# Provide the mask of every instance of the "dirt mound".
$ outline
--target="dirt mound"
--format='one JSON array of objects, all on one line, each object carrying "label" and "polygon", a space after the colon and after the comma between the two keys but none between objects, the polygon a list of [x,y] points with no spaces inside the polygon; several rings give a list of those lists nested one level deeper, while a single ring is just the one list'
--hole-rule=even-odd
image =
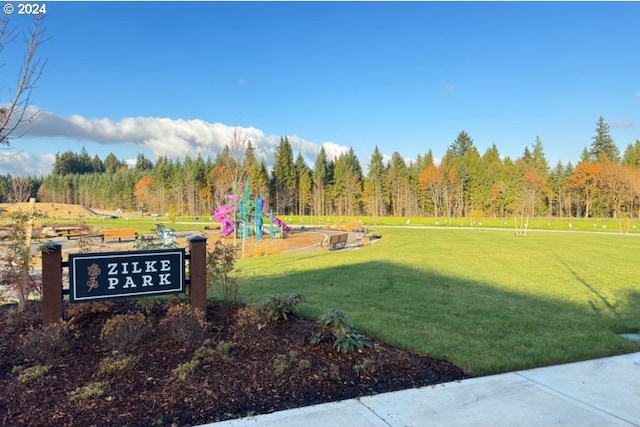
[{"label": "dirt mound", "polygon": [[[35,202],[35,210],[46,212],[48,217],[58,219],[62,218],[69,219],[78,219],[95,216],[92,212],[79,205],[56,203],[47,203]],[[19,211],[28,212],[31,208],[30,203],[24,202],[25,203],[6,204],[1,205],[0,208],[5,209],[7,213]]]}]

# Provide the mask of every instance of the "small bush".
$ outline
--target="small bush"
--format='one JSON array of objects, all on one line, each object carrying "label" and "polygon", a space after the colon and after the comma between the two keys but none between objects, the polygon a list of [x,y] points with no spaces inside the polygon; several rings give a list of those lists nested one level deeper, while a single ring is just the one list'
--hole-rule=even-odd
[{"label": "small bush", "polygon": [[16,366],[12,369],[12,373],[18,375],[18,381],[22,383],[26,383],[40,378],[46,375],[49,371],[51,367],[48,365],[37,365],[32,367],[26,368],[21,367],[23,366]]},{"label": "small bush", "polygon": [[231,358],[230,354],[233,347],[233,343],[225,341],[221,341],[216,344],[215,348],[211,348],[211,340],[206,339],[202,346],[197,349],[194,354],[193,359],[198,360],[204,362],[211,362],[219,360],[227,360]]},{"label": "small bush", "polygon": [[114,352],[112,356],[108,356],[100,360],[99,373],[105,375],[110,375],[122,373],[132,369],[138,362],[141,356],[137,355],[130,355],[122,353]]},{"label": "small bush", "polygon": [[273,366],[274,370],[274,374],[277,378],[278,377],[284,374],[289,368],[289,361],[286,355],[282,354],[278,354],[275,359],[274,362]]},{"label": "small bush", "polygon": [[172,371],[172,378],[178,381],[186,381],[189,377],[195,373],[197,368],[200,364],[200,360],[192,360],[179,365],[174,369]]},{"label": "small bush", "polygon": [[69,397],[70,401],[86,400],[102,396],[106,393],[108,387],[108,383],[104,382],[93,382],[86,386],[78,387],[69,393]]},{"label": "small bush", "polygon": [[151,332],[150,324],[147,318],[141,313],[129,313],[117,315],[107,320],[101,330],[100,339],[103,344],[110,349],[120,351],[125,351],[130,350],[142,341]]},{"label": "small bush", "polygon": [[372,344],[369,338],[361,334],[355,330],[353,325],[346,315],[344,311],[337,309],[331,308],[318,322],[322,330],[311,337],[311,344],[317,344],[329,336],[334,338],[333,347],[338,351],[342,353],[349,353],[366,347],[371,348]]},{"label": "small bush", "polygon": [[227,302],[237,303],[237,299],[240,283],[239,278],[233,276],[235,266],[236,246],[226,244],[219,240],[215,244],[213,250],[207,254],[207,265],[208,285],[212,288],[218,285],[222,287],[224,299]]},{"label": "small bush", "polygon": [[188,304],[183,303],[181,304],[173,305],[168,308],[166,317],[160,321],[160,326],[164,333],[171,339],[178,342],[183,343],[195,342],[201,339],[204,333],[204,329],[206,325],[204,313],[199,310],[195,309]]},{"label": "small bush", "polygon": [[22,338],[20,346],[20,351],[25,358],[31,359],[41,363],[49,362],[60,356],[64,355],[69,349],[69,344],[71,332],[68,323],[62,322],[58,322],[45,327],[32,329]]},{"label": "small bush", "polygon": [[294,350],[290,350],[288,355],[284,354],[279,354],[275,357],[273,365],[274,371],[273,370],[274,376],[279,377],[281,376],[294,366],[296,367],[298,372],[304,372],[309,370],[311,366],[311,362],[305,359],[299,359],[299,353]]},{"label": "small bush", "polygon": [[253,303],[239,309],[236,316],[237,322],[237,326],[236,335],[242,337],[246,337],[246,336],[261,330],[269,324],[269,312],[267,306],[256,303]]},{"label": "small bush", "polygon": [[271,321],[277,321],[282,320],[287,321],[291,315],[297,313],[297,305],[305,300],[304,295],[297,293],[293,294],[271,295],[258,303],[266,306]]},{"label": "small bush", "polygon": [[67,315],[70,321],[75,323],[84,324],[89,320],[95,318],[97,314],[104,314],[109,313],[112,311],[115,304],[110,301],[97,301],[99,302],[71,304],[67,311]]}]

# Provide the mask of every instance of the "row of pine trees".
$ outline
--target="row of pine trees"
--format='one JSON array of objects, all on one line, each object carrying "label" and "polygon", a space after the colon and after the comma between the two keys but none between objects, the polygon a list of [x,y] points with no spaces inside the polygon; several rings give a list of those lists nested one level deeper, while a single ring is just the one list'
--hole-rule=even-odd
[{"label": "row of pine trees", "polygon": [[41,202],[78,204],[97,209],[143,210],[162,213],[174,208],[178,214],[195,216],[210,215],[236,187],[236,183],[249,181],[252,197],[263,195],[267,200],[268,208],[281,215],[348,216],[428,216],[456,218],[473,216],[510,217],[515,215],[567,217],[638,217],[640,210],[640,139],[628,146],[622,156],[612,138],[608,124],[600,117],[591,145],[583,150],[579,163],[549,165],[539,138],[516,159],[502,156],[495,144],[481,154],[466,131],[460,132],[448,148],[441,161],[436,164],[431,150],[409,163],[396,151],[387,163],[377,146],[366,164],[366,174],[353,148],[331,160],[322,147],[313,165],[308,165],[300,153],[295,156],[287,137],[281,138],[270,171],[264,161],[257,161],[251,142],[237,138],[213,158],[200,156],[178,160],[160,157],[155,163],[140,154],[134,167],[129,167],[112,153],[104,159],[89,156],[84,147],[79,155],[70,151],[56,155],[52,173],[45,177],[14,177],[0,174],[0,198],[5,202],[23,201],[34,196]]}]

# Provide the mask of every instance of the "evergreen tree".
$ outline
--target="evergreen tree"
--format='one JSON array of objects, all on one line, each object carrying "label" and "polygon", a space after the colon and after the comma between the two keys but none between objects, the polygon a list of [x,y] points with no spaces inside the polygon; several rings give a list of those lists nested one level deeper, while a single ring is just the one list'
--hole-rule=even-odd
[{"label": "evergreen tree", "polygon": [[610,126],[605,121],[603,117],[600,117],[597,123],[596,134],[592,139],[593,139],[589,153],[592,160],[602,162],[619,162],[619,151],[612,138],[610,135]]},{"label": "evergreen tree", "polygon": [[360,211],[360,201],[362,190],[362,168],[352,147],[350,150],[342,154],[336,159],[333,180],[333,184],[331,194],[337,215],[357,215]]},{"label": "evergreen tree", "polygon": [[276,206],[276,212],[280,214],[290,214],[295,207],[296,173],[291,145],[287,137],[281,137],[274,158],[274,162],[272,174],[272,190]]},{"label": "evergreen tree", "polygon": [[153,162],[147,158],[144,154],[140,153],[139,152],[136,159],[136,163],[134,169],[136,172],[140,172],[151,171],[153,168]]},{"label": "evergreen tree", "polygon": [[98,156],[99,155],[94,155],[93,159],[92,160],[92,167],[93,173],[95,173],[100,174],[105,172],[105,170],[104,165],[102,161]]},{"label": "evergreen tree", "polygon": [[531,166],[542,176],[547,176],[549,171],[549,167],[544,151],[542,143],[539,137],[536,137],[536,141],[533,145],[532,158]]},{"label": "evergreen tree", "polygon": [[379,150],[378,146],[375,147],[368,165],[368,173],[367,178],[365,181],[365,186],[367,197],[369,204],[369,214],[376,216],[384,216],[387,212],[387,207],[388,193],[385,178],[385,168],[383,156]]},{"label": "evergreen tree", "polygon": [[326,212],[326,189],[329,183],[329,169],[327,157],[324,147],[321,147],[318,155],[316,158],[312,175],[313,211],[313,215],[324,215]]},{"label": "evergreen tree", "polygon": [[390,205],[392,216],[402,216],[407,215],[408,197],[410,197],[408,168],[406,163],[402,156],[396,151],[392,155],[387,172],[386,182],[388,182],[390,194]]},{"label": "evergreen tree", "polygon": [[631,144],[628,145],[625,151],[622,162],[626,166],[628,166],[636,169],[640,169],[640,139],[637,139],[633,145]]},{"label": "evergreen tree", "polygon": [[456,138],[452,143],[449,148],[451,152],[452,156],[456,157],[459,156],[463,156],[470,149],[474,146],[473,140],[465,131],[461,131]]},{"label": "evergreen tree", "polygon": [[296,158],[295,165],[297,188],[297,210],[299,215],[306,215],[310,213],[310,209],[312,196],[312,191],[311,170],[307,165],[301,153],[299,152]]},{"label": "evergreen tree", "polygon": [[126,164],[122,161],[118,160],[116,156],[112,152],[104,159],[104,167],[105,173],[110,174],[115,174]]}]

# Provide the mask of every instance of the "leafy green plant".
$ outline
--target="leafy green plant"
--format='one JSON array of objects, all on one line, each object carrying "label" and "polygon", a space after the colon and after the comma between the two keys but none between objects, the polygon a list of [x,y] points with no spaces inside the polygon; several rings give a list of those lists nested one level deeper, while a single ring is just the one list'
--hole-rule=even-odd
[{"label": "leafy green plant", "polygon": [[215,287],[217,283],[222,287],[223,293],[224,301],[229,302],[237,303],[237,299],[240,283],[239,277],[234,277],[236,246],[226,244],[219,240],[214,245],[214,249],[207,254],[207,268],[208,282],[210,287]]},{"label": "leafy green plant", "polygon": [[344,311],[334,308],[330,308],[321,318],[318,323],[321,327],[321,331],[315,334],[311,338],[311,343],[316,344],[320,343],[329,336],[333,336],[333,347],[338,351],[342,353],[349,353],[366,347],[371,348],[372,344],[369,338],[361,334],[355,330],[353,325],[346,315]]},{"label": "leafy green plant", "polygon": [[282,320],[287,321],[291,315],[297,313],[297,305],[305,300],[305,296],[299,293],[272,295],[263,299],[258,303],[264,305],[271,321],[275,321]]}]

